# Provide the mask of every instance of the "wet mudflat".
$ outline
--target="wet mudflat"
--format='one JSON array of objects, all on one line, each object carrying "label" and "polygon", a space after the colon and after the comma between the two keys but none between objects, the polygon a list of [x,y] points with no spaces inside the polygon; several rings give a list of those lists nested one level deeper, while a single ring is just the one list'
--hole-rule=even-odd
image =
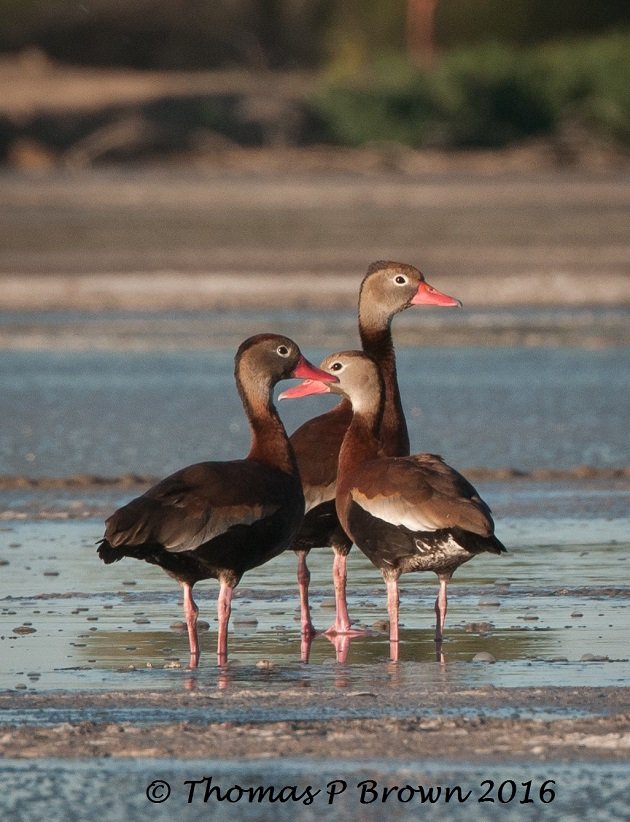
[{"label": "wet mudflat", "polygon": [[[431,683],[470,686],[624,685],[630,672],[626,640],[630,594],[627,541],[630,482],[574,481],[565,486],[529,480],[511,480],[477,485],[491,502],[510,553],[504,557],[480,557],[460,569],[452,586],[444,666],[436,665],[433,638],[433,603],[436,587],[433,575],[405,575],[401,584],[402,662],[419,666]],[[0,687],[17,690],[175,688],[188,682],[187,637],[183,629],[179,588],[157,568],[127,560],[105,569],[94,554],[102,523],[93,517],[53,518],[5,518],[0,535],[4,597],[0,601],[0,630],[3,658]],[[197,585],[201,619],[207,621],[201,667],[193,678],[218,687],[231,682],[254,688],[288,684],[336,686],[337,677],[355,689],[366,687],[384,673],[388,656],[384,586],[379,574],[357,550],[350,554],[349,577],[353,620],[370,629],[370,635],[350,640],[344,654],[348,667],[338,667],[335,646],[324,636],[317,636],[309,650],[300,646],[294,556],[290,551],[247,575],[235,593],[230,668],[219,674],[214,661],[216,584],[212,581]],[[310,552],[314,622],[323,631],[332,620],[333,607],[328,550]],[[490,665],[471,662],[477,653],[488,653],[497,661]],[[105,511],[110,503],[107,496],[99,506]]]},{"label": "wet mudflat", "polygon": [[[552,818],[622,819],[630,780],[626,763],[630,742],[628,533],[630,485],[627,479],[572,478],[559,481],[511,478],[476,482],[493,508],[510,553],[502,558],[482,557],[462,567],[453,582],[443,657],[436,658],[433,637],[434,580],[425,574],[402,578],[400,663],[389,663],[384,587],[377,573],[355,549],[349,561],[351,615],[372,632],[349,642],[342,662],[328,638],[318,635],[308,650],[300,643],[293,553],[287,553],[245,577],[234,601],[229,665],[219,670],[215,663],[214,582],[199,584],[198,601],[209,629],[201,634],[202,656],[198,670],[189,671],[177,586],[157,569],[131,562],[101,568],[94,551],[106,512],[136,491],[121,486],[6,490],[0,537],[3,585],[0,607],[0,743],[3,809],[11,819],[80,818],[86,801],[103,807],[104,818],[151,819],[176,812],[184,818],[309,819],[328,814],[332,818],[417,818]],[[324,629],[333,618],[329,552],[310,552],[315,625]],[[268,790],[260,800],[247,791]]]},{"label": "wet mudflat", "polygon": [[[524,685],[620,685],[628,674],[624,633],[629,602],[628,541],[630,478],[614,466],[629,466],[630,368],[626,347],[588,348],[485,347],[433,349],[418,361],[417,348],[399,346],[399,368],[413,448],[441,453],[465,473],[481,465],[485,471],[471,477],[494,511],[498,533],[509,549],[507,557],[480,557],[460,569],[453,584],[446,649],[449,672],[465,684]],[[178,588],[161,570],[129,559],[105,568],[94,551],[108,513],[145,489],[150,479],[206,457],[233,459],[246,453],[249,435],[233,385],[231,352],[216,348],[203,351],[9,351],[3,360],[7,418],[0,439],[6,469],[0,516],[1,632],[4,658],[0,687],[25,689],[175,687],[187,661]],[[234,607],[231,676],[266,681],[255,664],[268,658],[274,669],[302,679],[335,676],[335,647],[324,637],[317,637],[309,651],[310,668],[299,664],[305,656],[296,628],[295,556],[290,552],[244,577]],[[373,676],[370,665],[388,658],[383,580],[356,549],[350,556],[350,592],[354,619],[371,629],[373,635],[349,642],[345,661]],[[402,577],[402,662],[428,662],[426,677],[434,671],[433,622],[434,577],[417,574]],[[329,551],[311,552],[314,619],[322,630],[332,621]],[[210,581],[197,586],[203,619],[208,621],[201,668],[215,678],[213,641],[215,584]],[[289,430],[335,402],[330,396],[318,402],[283,403],[280,410]],[[490,670],[469,663],[478,651],[497,658]],[[564,479],[536,479],[541,468],[559,470]],[[594,466],[580,480],[578,465]],[[148,477],[143,479],[125,474],[131,468]],[[316,362],[326,349],[309,353]]]},{"label": "wet mudflat", "polygon": [[[352,640],[341,652],[322,634],[306,649],[299,638],[294,556],[290,552],[245,577],[234,600],[229,667],[219,670],[215,663],[215,583],[198,585],[201,619],[206,620],[200,669],[190,672],[178,587],[157,569],[131,560],[104,568],[94,552],[106,516],[161,474],[204,456],[237,457],[246,451],[248,436],[232,384],[232,352],[223,348],[121,351],[114,345],[96,353],[79,350],[8,351],[4,361],[7,420],[2,441],[5,466],[0,529],[1,751],[8,758],[39,759],[39,785],[56,773],[69,797],[100,789],[133,758],[187,759],[201,756],[212,764],[218,748],[240,773],[252,757],[275,760],[266,777],[275,785],[291,777],[294,759],[342,757],[348,778],[367,773],[399,774],[394,763],[408,758],[425,768],[436,756],[465,770],[480,761],[577,762],[565,780],[565,796],[584,788],[584,761],[624,759],[628,744],[628,554],[629,498],[627,420],[628,360],[624,346],[584,348],[496,347],[432,349],[399,346],[400,375],[414,447],[440,451],[465,471],[480,467],[471,478],[492,507],[509,555],[481,557],[459,569],[452,587],[443,658],[436,658],[433,640],[434,579],[424,574],[402,578],[400,663],[389,663],[384,586],[378,574],[357,550],[350,553],[350,614],[371,633]],[[330,554],[324,550],[310,553],[314,623],[323,630],[333,620]],[[67,770],[63,758],[117,757],[107,768]],[[316,410],[296,404],[280,408],[290,430]],[[383,738],[393,740],[380,770],[362,764],[367,757],[381,758]],[[4,775],[18,785],[28,771],[16,760]],[[214,771],[233,781],[231,765]]]}]

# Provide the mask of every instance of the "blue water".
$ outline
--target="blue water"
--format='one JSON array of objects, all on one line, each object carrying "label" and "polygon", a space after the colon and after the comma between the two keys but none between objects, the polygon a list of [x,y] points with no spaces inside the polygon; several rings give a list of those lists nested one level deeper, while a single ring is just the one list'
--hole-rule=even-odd
[{"label": "blue water", "polygon": [[[233,382],[233,352],[222,347],[203,350],[140,351],[8,350],[0,358],[0,415],[0,475],[63,476],[81,472],[115,476],[129,471],[161,477],[184,465],[204,459],[233,459],[245,455],[250,435]],[[630,440],[627,427],[630,416],[630,357],[627,348],[585,349],[521,347],[456,347],[424,348],[398,347],[399,376],[413,449],[441,453],[454,467],[569,468],[584,464],[602,468],[630,465]],[[333,397],[322,397],[280,403],[280,410],[289,432],[307,418],[333,405]],[[328,352],[323,347],[309,347],[304,353],[316,363]]]},{"label": "blue water", "polygon": [[[331,349],[353,345],[356,321],[353,311],[319,314],[306,310],[282,317],[281,312],[217,312],[25,314],[5,312],[0,317],[12,343],[0,356],[0,476],[65,477],[81,473],[115,477],[129,472],[158,477],[198,460],[240,458],[248,451],[249,431],[234,384],[232,337],[274,327],[305,339],[304,352],[316,364]],[[626,632],[627,588],[628,480],[499,481],[475,483],[494,511],[498,535],[510,549],[505,558],[481,557],[458,571],[449,610],[451,671],[466,682],[567,684],[573,681],[619,684],[627,674]],[[405,316],[395,320],[399,377],[413,449],[441,453],[453,466],[521,469],[630,466],[630,358],[627,346],[487,346],[488,329],[500,327],[596,327],[599,321],[619,320],[624,311],[571,312],[520,310],[472,313],[467,322],[478,327],[477,345],[447,345],[464,312],[427,313],[424,325],[433,323],[441,345],[413,344],[417,326]],[[170,653],[185,659],[186,639],[169,627],[182,618],[178,588],[161,570],[130,560],[106,568],[95,558],[94,543],[103,533],[103,519],[138,492],[138,488],[85,486],[62,489],[11,488],[2,493],[0,540],[0,626],[6,665],[0,683],[4,687],[109,687],[119,682],[121,667],[152,665],[152,687],[169,687],[174,672],[162,668]],[[265,655],[298,676],[300,649],[295,623],[295,558],[290,552],[242,580],[234,613],[234,649],[246,679],[257,676],[255,662]],[[434,576],[417,574],[403,578],[403,662],[431,660]],[[357,550],[350,556],[352,617],[370,626],[385,615],[381,576]],[[313,609],[318,628],[330,623],[330,551],[311,553]],[[360,683],[388,653],[383,635],[352,643],[349,660]],[[288,430],[336,402],[331,396],[278,404]],[[213,671],[215,583],[199,585],[202,615],[212,626],[203,639],[203,666]],[[499,662],[489,671],[467,665],[476,651],[490,649]],[[325,639],[315,641],[311,661],[327,665],[335,652]],[[467,631],[466,624],[482,620],[494,623],[489,639]],[[499,595],[500,607],[479,605],[501,580],[510,587]],[[38,348],[19,336],[46,331],[48,344]],[[24,620],[34,623],[35,634],[16,636],[13,631]],[[609,657],[604,663],[582,663],[584,652]],[[308,677],[330,676],[330,669],[314,666]],[[144,687],[140,673],[125,687]],[[256,628],[238,622],[239,617],[256,620]],[[35,649],[39,665],[26,661]],[[567,663],[548,664],[558,656]]]},{"label": "blue water", "polygon": [[[433,639],[434,575],[408,575],[401,580],[401,660],[392,672],[385,633],[353,639],[342,664],[325,636],[315,637],[308,662],[301,661],[294,555],[290,552],[246,576],[236,592],[230,636],[230,666],[226,673],[216,668],[215,582],[200,583],[197,600],[210,629],[201,633],[202,659],[197,672],[186,671],[187,639],[175,624],[182,619],[179,588],[157,568],[130,560],[105,568],[96,557],[94,542],[102,535],[104,517],[137,491],[123,488],[13,489],[3,492],[0,528],[0,690],[19,692],[146,690],[165,693],[165,711],[120,707],[106,711],[59,708],[9,711],[4,721],[33,725],[82,721],[178,721],[182,714],[168,709],[168,692],[200,687],[204,692],[277,694],[273,709],[218,707],[214,715],[226,721],[378,716],[374,701],[347,708],[338,697],[352,690],[396,695],[420,684],[437,692],[481,687],[624,686],[628,681],[627,625],[630,600],[627,547],[629,480],[497,480],[475,483],[494,510],[498,533],[510,551],[502,558],[483,556],[460,569],[451,588],[444,661],[436,662]],[[627,816],[628,768],[620,764],[589,762],[478,762],[473,751],[468,762],[363,761],[350,751],[349,758],[228,762],[154,758],[5,761],[0,770],[5,818],[17,821],[105,819],[300,819],[511,819],[616,820]],[[11,346],[0,355],[0,476],[63,477],[79,473],[115,476],[129,472],[160,476],[199,459],[235,459],[247,452],[249,434],[233,381],[233,346],[217,335],[225,318],[194,342],[177,334],[191,318],[180,316],[170,328],[165,319],[163,345],[153,326],[142,341],[142,316],[121,315],[98,340],[92,317],[68,345],[68,318],[48,316],[47,344]],[[445,328],[443,345],[398,344],[399,376],[413,449],[439,452],[456,467],[569,468],[584,464],[602,468],[630,466],[630,359],[627,346],[487,345],[483,329],[475,345],[449,345]],[[387,616],[382,578],[355,548],[349,556],[349,601],[352,618],[369,627]],[[233,786],[311,787],[318,793],[310,806],[299,802],[203,801],[199,792],[191,797],[189,781],[209,777],[226,792]],[[324,334],[311,313],[304,320],[305,354],[314,361],[355,339],[352,315]],[[313,618],[319,629],[332,621],[331,552],[311,552]],[[329,396],[279,404],[288,431],[334,402]],[[467,801],[422,803],[406,787],[459,786]],[[282,701],[305,690],[335,697],[326,705]],[[167,781],[171,792],[164,802],[150,803],[146,790],[158,780]],[[371,785],[399,788],[387,802],[371,801]],[[326,790],[335,779],[347,786],[329,806]],[[42,319],[12,316],[12,338],[20,321],[42,328]],[[204,723],[206,715],[186,708],[185,721]],[[551,311],[545,325],[567,321],[566,313]],[[495,664],[473,662],[478,652],[492,653]],[[299,316],[289,331],[299,340]],[[126,340],[132,318],[134,346]]]}]

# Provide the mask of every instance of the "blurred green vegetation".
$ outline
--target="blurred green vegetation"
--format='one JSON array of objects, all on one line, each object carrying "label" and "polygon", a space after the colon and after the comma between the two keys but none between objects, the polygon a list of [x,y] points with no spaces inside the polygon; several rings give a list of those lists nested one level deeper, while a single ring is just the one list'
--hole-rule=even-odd
[{"label": "blurred green vegetation", "polygon": [[[0,54],[34,51],[65,64],[157,70],[235,69],[253,78],[264,78],[271,93],[261,106],[260,94],[230,86],[228,77],[221,92],[172,96],[135,104],[138,127],[128,123],[117,138],[110,130],[133,109],[121,102],[99,111],[34,114],[31,119],[0,116],[0,162],[21,139],[33,141],[59,155],[101,129],[100,147],[92,144],[90,156],[135,156],[150,149],[159,152],[189,149],[198,131],[236,145],[301,145],[324,143],[348,146],[393,142],[412,147],[500,147],[523,139],[580,133],[621,146],[630,144],[630,0],[321,0],[0,0]],[[287,96],[274,82],[275,72],[296,72],[304,74],[303,90]]]},{"label": "blurred green vegetation", "polygon": [[530,47],[493,43],[447,52],[431,69],[420,69],[397,54],[379,58],[359,72],[333,75],[323,82],[312,104],[329,131],[327,140],[356,146],[372,141],[395,141],[414,147],[438,146],[447,147],[503,146],[515,140],[555,133],[564,126],[578,125],[586,131],[624,143],[630,142],[630,35],[630,30],[594,38],[562,41]]},{"label": "blurred green vegetation", "polygon": [[625,0],[438,0],[436,23],[438,43],[445,48],[456,47],[490,41],[496,41],[514,44],[527,45],[569,36],[591,35],[619,26],[627,26],[630,22],[630,4]]}]

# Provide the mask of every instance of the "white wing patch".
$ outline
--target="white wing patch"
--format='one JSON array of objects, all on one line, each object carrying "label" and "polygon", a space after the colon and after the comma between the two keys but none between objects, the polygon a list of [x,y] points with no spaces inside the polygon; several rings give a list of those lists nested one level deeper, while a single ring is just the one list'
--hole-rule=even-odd
[{"label": "white wing patch", "polygon": [[372,498],[368,497],[356,488],[352,488],[351,493],[352,500],[369,514],[394,526],[404,526],[413,532],[418,531],[434,531],[444,527],[442,523],[432,516],[429,510],[419,510],[418,506],[410,503],[405,500],[398,494],[387,497],[379,495]]},{"label": "white wing patch", "polygon": [[336,485],[336,481],[327,485],[311,486],[304,488],[305,504],[305,513],[321,504],[335,499]]}]

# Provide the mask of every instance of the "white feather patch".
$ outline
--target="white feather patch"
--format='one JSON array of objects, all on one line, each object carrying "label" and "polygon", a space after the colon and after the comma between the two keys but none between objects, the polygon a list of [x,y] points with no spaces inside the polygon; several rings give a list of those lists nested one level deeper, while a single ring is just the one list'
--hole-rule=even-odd
[{"label": "white feather patch", "polygon": [[404,526],[413,532],[418,531],[434,531],[444,526],[431,516],[431,512],[422,510],[407,501],[399,495],[394,495],[390,497],[378,496],[372,498],[368,497],[356,488],[352,488],[351,495],[353,501],[369,514],[394,526]]},{"label": "white feather patch", "polygon": [[336,485],[336,481],[327,485],[311,486],[304,488],[305,504],[305,513],[321,504],[335,499]]}]

